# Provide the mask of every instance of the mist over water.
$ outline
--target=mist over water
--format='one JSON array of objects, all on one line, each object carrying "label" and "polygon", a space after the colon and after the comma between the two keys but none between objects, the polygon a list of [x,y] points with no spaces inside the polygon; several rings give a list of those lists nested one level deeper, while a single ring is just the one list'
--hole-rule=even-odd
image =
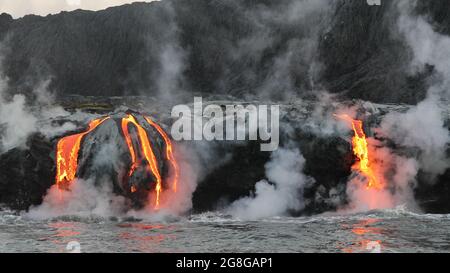
[{"label": "mist over water", "polygon": [[268,217],[279,216],[286,214],[288,210],[300,210],[304,207],[303,200],[303,189],[307,183],[313,183],[313,179],[306,177],[302,172],[305,160],[298,149],[291,149],[281,148],[272,154],[272,158],[266,165],[266,172],[267,178],[273,183],[264,180],[257,183],[255,187],[256,188],[254,196],[240,199],[231,204],[228,212],[239,219],[252,220]]},{"label": "mist over water", "polygon": [[394,210],[378,211],[349,215],[334,215],[294,218],[284,217],[263,218],[258,221],[240,221],[218,213],[209,213],[176,218],[168,216],[138,221],[134,218],[118,218],[63,216],[47,220],[31,220],[24,216],[18,216],[6,211],[0,211],[0,240],[0,252],[42,252],[61,253],[70,252],[66,248],[69,242],[78,241],[82,252],[143,252],[147,253],[162,252],[225,252],[256,252],[260,253],[285,252],[305,252],[370,253],[375,249],[369,248],[375,241],[380,247],[382,253],[409,252],[447,252],[450,248],[449,234],[450,226],[450,218],[446,215],[423,215],[411,213],[400,207]]}]

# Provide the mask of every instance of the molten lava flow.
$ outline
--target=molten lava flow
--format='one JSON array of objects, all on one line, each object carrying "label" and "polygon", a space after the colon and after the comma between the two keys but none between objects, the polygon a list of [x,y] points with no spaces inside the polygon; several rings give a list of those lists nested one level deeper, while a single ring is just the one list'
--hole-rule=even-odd
[{"label": "molten lava flow", "polygon": [[57,166],[56,183],[60,189],[67,189],[71,182],[76,178],[76,174],[78,165],[78,156],[81,143],[84,136],[94,130],[98,126],[106,120],[110,118],[108,117],[100,119],[97,119],[89,123],[88,131],[81,133],[65,137],[60,140],[57,145]]},{"label": "molten lava flow", "polygon": [[371,164],[368,146],[367,140],[363,128],[363,122],[359,120],[353,120],[350,116],[343,114],[345,115],[334,115],[337,117],[350,123],[354,132],[354,136],[352,140],[353,151],[355,155],[359,160],[359,163],[356,163],[353,167],[362,173],[368,180],[367,189],[382,189],[383,185],[377,178],[374,174]]},{"label": "molten lava flow", "polygon": [[132,165],[128,175],[131,177],[136,169],[137,169],[142,162],[137,160],[137,155],[133,146],[132,139],[129,133],[128,125],[131,123],[137,128],[137,132],[139,137],[141,147],[141,151],[145,158],[148,164],[151,171],[156,179],[156,197],[155,208],[159,208],[160,198],[160,194],[162,190],[162,181],[160,173],[159,173],[157,161],[151,145],[146,132],[144,128],[140,126],[136,119],[132,115],[128,115],[128,117],[122,119],[122,128],[126,141],[127,145],[129,149],[132,161]]},{"label": "molten lava flow", "polygon": [[[160,174],[156,157],[146,131],[137,121],[133,115],[129,114],[127,117],[122,119],[121,125],[125,140],[129,150],[131,158],[131,165],[127,176],[131,177],[140,166],[144,165],[146,171],[151,172],[156,180],[156,184],[155,189],[156,193],[155,208],[158,209],[160,204],[160,195],[162,191],[162,179]],[[75,179],[78,166],[78,155],[83,138],[110,117],[106,117],[101,119],[97,119],[91,122],[86,132],[81,133],[65,137],[60,140],[57,145],[57,166],[56,183],[60,189],[67,189],[71,182]],[[179,170],[178,165],[173,154],[173,149],[172,144],[167,134],[163,131],[161,127],[154,122],[149,118],[145,117],[148,123],[155,128],[164,140],[166,145],[166,157],[170,162],[175,173],[172,188],[176,193],[179,174]],[[130,124],[136,127],[139,147],[135,147],[129,129]],[[130,189],[130,193],[136,193],[139,189],[133,184]]]},{"label": "molten lava flow", "polygon": [[167,158],[170,162],[172,166],[175,173],[174,174],[174,178],[172,184],[172,188],[175,193],[177,191],[177,187],[179,176],[179,168],[177,163],[173,154],[173,147],[169,137],[161,127],[148,117],[145,117],[146,121],[157,130],[160,135],[161,135],[165,142],[166,150],[166,156]]}]

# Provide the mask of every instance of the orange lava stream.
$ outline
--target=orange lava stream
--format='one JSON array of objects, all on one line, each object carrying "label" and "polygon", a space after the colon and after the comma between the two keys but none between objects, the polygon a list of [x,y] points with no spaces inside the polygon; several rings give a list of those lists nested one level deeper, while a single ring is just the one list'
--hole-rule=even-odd
[{"label": "orange lava stream", "polygon": [[[142,164],[148,164],[147,170],[151,171],[156,180],[156,185],[155,189],[156,193],[155,208],[158,209],[160,204],[160,195],[162,191],[162,178],[160,174],[156,157],[153,150],[146,131],[130,113],[126,118],[123,118],[121,126],[130,154],[132,162],[128,174],[129,178],[133,175],[137,168]],[[95,129],[110,117],[97,119],[89,123],[89,127],[85,132],[65,137],[60,140],[57,145],[57,160],[56,183],[60,189],[68,189],[69,185],[75,180],[78,166],[78,160],[81,143],[84,137]],[[175,173],[172,185],[173,189],[176,193],[179,176],[179,168],[173,153],[173,147],[169,137],[160,126],[147,117],[145,117],[146,121],[157,130],[164,140],[166,145],[166,157],[170,162]],[[147,163],[143,163],[143,161],[139,160],[129,130],[129,124],[134,125],[137,130],[141,154],[145,159]],[[133,185],[130,189],[132,193],[137,192],[137,188]]]},{"label": "orange lava stream", "polygon": [[128,126],[131,122],[137,129],[143,155],[148,163],[149,167],[156,179],[156,195],[155,208],[158,209],[160,202],[160,194],[162,190],[162,181],[161,176],[159,172],[156,158],[151,146],[147,133],[143,127],[142,128],[132,115],[128,115],[128,117],[122,119],[122,128],[126,141],[128,147],[130,152],[132,161],[132,165],[129,174],[130,177],[142,162],[137,160],[137,156],[134,149],[131,136],[130,137]]},{"label": "orange lava stream", "polygon": [[174,192],[177,192],[177,187],[179,176],[179,167],[177,163],[173,154],[173,147],[169,137],[168,136],[164,130],[157,124],[147,117],[145,117],[146,121],[157,130],[164,140],[166,145],[166,156],[167,158],[170,162],[172,166],[175,173],[174,174],[174,178],[172,183],[172,187]]},{"label": "orange lava stream", "polygon": [[100,119],[97,119],[89,123],[88,131],[81,133],[65,137],[60,140],[57,145],[57,160],[56,183],[60,189],[67,189],[69,185],[73,182],[76,177],[76,175],[78,164],[78,158],[81,142],[84,136],[94,130],[98,126],[106,120],[110,118],[108,117]]},{"label": "orange lava stream", "polygon": [[346,121],[350,123],[354,132],[354,136],[352,139],[352,144],[354,155],[360,160],[353,167],[361,172],[368,180],[367,189],[382,189],[383,187],[382,183],[377,179],[371,166],[370,156],[369,152],[367,139],[363,129],[363,122],[359,120],[355,120],[348,115],[344,114],[345,115],[333,115],[338,118]]}]

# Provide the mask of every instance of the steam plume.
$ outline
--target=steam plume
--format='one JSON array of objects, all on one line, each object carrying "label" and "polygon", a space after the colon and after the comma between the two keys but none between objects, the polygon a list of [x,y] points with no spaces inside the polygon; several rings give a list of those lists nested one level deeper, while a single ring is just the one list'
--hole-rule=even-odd
[{"label": "steam plume", "polygon": [[284,214],[289,210],[300,210],[304,208],[303,195],[303,190],[306,185],[311,182],[311,179],[305,176],[302,172],[305,160],[298,149],[294,148],[290,149],[284,148],[280,148],[272,154],[271,161],[266,164],[266,175],[269,180],[264,180],[257,183],[254,196],[241,199],[233,203],[228,210],[233,216],[241,219],[248,220],[276,216],[280,216]]}]

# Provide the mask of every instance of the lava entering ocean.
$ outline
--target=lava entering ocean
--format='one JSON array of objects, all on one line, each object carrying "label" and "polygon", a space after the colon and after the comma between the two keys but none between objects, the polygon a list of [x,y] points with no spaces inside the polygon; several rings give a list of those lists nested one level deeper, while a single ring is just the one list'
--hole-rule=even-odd
[{"label": "lava entering ocean", "polygon": [[78,158],[81,142],[84,136],[90,133],[102,123],[110,117],[108,117],[101,119],[97,119],[89,123],[88,131],[81,133],[65,137],[60,140],[57,145],[57,152],[56,156],[57,160],[56,177],[56,183],[60,189],[68,189],[71,182],[73,182],[76,177],[76,174],[78,166]]},{"label": "lava entering ocean", "polygon": [[170,139],[163,129],[156,123],[148,117],[145,117],[146,121],[152,126],[156,129],[163,138],[165,142],[166,148],[166,156],[167,158],[170,162],[173,168],[174,173],[173,177],[172,188],[175,193],[177,191],[177,187],[179,176],[179,168],[173,153],[173,146]]},{"label": "lava entering ocean", "polygon": [[363,128],[363,122],[360,120],[355,120],[348,115],[344,114],[342,115],[334,115],[334,116],[347,122],[351,124],[354,134],[352,140],[353,154],[358,158],[358,162],[354,164],[352,168],[358,171],[367,178],[367,189],[375,189],[380,190],[384,188],[384,183],[379,179],[377,177],[373,168],[372,169],[373,162],[369,151],[369,147],[366,135]]},{"label": "lava entering ocean", "polygon": [[[154,208],[159,210],[161,194],[163,190],[163,176],[161,167],[155,155],[154,147],[147,131],[137,120],[132,114],[128,114],[120,120],[121,128],[131,160],[131,164],[127,173],[128,180],[130,179],[138,168],[142,167],[155,181],[155,190],[156,196],[154,202]],[[90,133],[107,120],[111,118],[110,116],[98,119],[91,122],[88,128],[85,132],[64,137],[60,139],[57,145],[56,158],[57,171],[56,176],[56,183],[60,190],[68,190],[70,185],[77,177],[77,172],[79,168],[79,152],[81,148],[84,137]],[[171,189],[176,193],[179,174],[179,169],[173,151],[173,146],[169,137],[160,126],[147,116],[143,119],[153,128],[154,128],[164,142],[165,149],[164,153],[167,161],[171,163]],[[139,190],[136,185],[131,185],[128,189],[130,193],[135,193]],[[129,133],[132,125],[136,131],[136,135]],[[139,148],[134,147],[137,142]]]},{"label": "lava entering ocean", "polygon": [[[122,129],[125,136],[126,142],[129,149],[132,160],[131,168],[128,174],[130,178],[142,162],[137,160],[137,156],[134,149],[131,136],[128,127],[130,123],[134,125],[137,129],[140,142],[141,146],[141,151],[145,158],[148,164],[148,168],[156,179],[156,191],[155,208],[158,208],[160,203],[160,196],[162,189],[162,180],[161,175],[158,169],[158,164],[153,150],[148,137],[147,133],[143,127],[139,125],[135,118],[131,115],[128,115],[128,117],[122,119]],[[132,191],[134,189],[129,189]]]}]

